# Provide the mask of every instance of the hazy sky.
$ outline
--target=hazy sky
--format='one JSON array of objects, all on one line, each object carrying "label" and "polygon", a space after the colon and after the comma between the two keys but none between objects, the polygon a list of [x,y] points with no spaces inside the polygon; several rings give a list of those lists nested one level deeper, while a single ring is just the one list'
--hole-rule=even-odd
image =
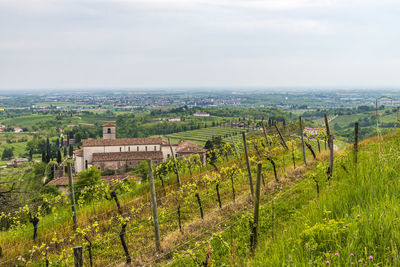
[{"label": "hazy sky", "polygon": [[224,87],[325,86],[370,87],[400,86],[400,1],[388,0],[174,0],[0,0],[0,89],[15,88],[100,88],[195,87]]}]

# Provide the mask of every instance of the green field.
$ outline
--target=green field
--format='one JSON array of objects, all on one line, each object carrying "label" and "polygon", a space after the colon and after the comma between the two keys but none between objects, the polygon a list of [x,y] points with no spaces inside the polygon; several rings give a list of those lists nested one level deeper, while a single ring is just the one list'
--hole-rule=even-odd
[{"label": "green field", "polygon": [[242,129],[237,129],[218,127],[211,127],[207,128],[204,128],[196,130],[187,131],[183,132],[175,133],[163,136],[165,138],[170,138],[173,143],[178,142],[181,140],[190,141],[194,142],[200,146],[204,146],[207,140],[211,140],[213,136],[214,137],[221,136],[226,143],[231,143],[231,137],[230,135],[232,132],[234,141],[238,142],[242,140],[241,132],[246,130]]},{"label": "green field", "polygon": [[2,123],[6,125],[17,126],[22,127],[20,128],[30,127],[44,121],[49,120],[54,120],[56,116],[52,115],[34,114],[32,115],[22,116],[3,120]]}]

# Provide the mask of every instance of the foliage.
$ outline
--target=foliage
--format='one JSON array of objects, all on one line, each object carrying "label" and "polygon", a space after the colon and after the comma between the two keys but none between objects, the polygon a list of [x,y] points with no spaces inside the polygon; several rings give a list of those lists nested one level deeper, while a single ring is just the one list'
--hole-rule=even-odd
[{"label": "foliage", "polygon": [[101,183],[101,171],[92,165],[91,167],[86,170],[80,172],[77,177],[77,181],[75,185],[75,189],[77,197],[79,197],[81,191],[85,189],[85,186],[87,189],[86,196],[87,199],[91,199],[91,193],[95,193],[93,192],[97,191],[90,187]]},{"label": "foliage", "polygon": [[135,170],[135,174],[139,176],[142,180],[142,182],[148,181],[148,172],[149,172],[148,168],[148,164],[147,160],[143,160],[136,168]]},{"label": "foliage", "polygon": [[13,147],[5,147],[2,153],[1,159],[4,160],[8,160],[12,159],[14,155],[14,151]]}]

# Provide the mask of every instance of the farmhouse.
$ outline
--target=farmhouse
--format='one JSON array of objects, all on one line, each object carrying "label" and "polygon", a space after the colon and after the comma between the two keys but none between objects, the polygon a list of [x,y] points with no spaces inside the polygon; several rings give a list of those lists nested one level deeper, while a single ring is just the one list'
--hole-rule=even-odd
[{"label": "farmhouse", "polygon": [[113,170],[117,173],[121,174],[137,167],[143,160],[152,159],[153,163],[157,165],[166,160],[171,156],[171,147],[174,154],[177,158],[182,157],[187,157],[191,154],[199,154],[202,162],[206,164],[206,150],[198,147],[194,142],[181,142],[170,146],[168,142],[163,141],[161,137],[153,138],[116,138],[116,125],[112,123],[107,123],[103,125],[103,139],[89,139],[83,140],[82,148],[74,151],[75,165],[74,163],[75,174],[87,169],[92,165],[103,171],[109,170]]},{"label": "farmhouse", "polygon": [[23,132],[23,129],[18,126],[13,126],[11,127],[15,133],[18,133]]},{"label": "farmhouse", "polygon": [[175,118],[170,118],[169,117],[168,122],[181,122],[181,118],[177,117]]},{"label": "farmhouse", "polygon": [[15,167],[23,164],[29,161],[28,159],[24,158],[13,158],[11,162],[7,163],[6,162],[6,167],[9,168]]},{"label": "farmhouse", "polygon": [[211,115],[209,113],[205,112],[197,111],[197,112],[193,114],[193,116],[200,117],[208,117]]}]

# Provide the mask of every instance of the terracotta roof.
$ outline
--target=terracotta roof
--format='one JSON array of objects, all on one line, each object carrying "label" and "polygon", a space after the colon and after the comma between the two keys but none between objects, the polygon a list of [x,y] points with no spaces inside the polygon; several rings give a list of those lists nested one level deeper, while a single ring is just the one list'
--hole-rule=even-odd
[{"label": "terracotta roof", "polygon": [[197,147],[197,144],[191,141],[182,141],[184,142],[180,142],[178,145],[178,148],[183,147]]},{"label": "terracotta roof", "polygon": [[161,137],[157,137],[159,138],[132,138],[110,139],[87,139],[83,140],[83,145],[84,147],[95,146],[114,146],[135,145],[154,145],[158,144],[161,145],[162,141]]},{"label": "terracotta roof", "polygon": [[83,155],[83,150],[82,149],[78,149],[73,151],[75,155],[75,156],[80,157],[84,156]]},{"label": "terracotta roof", "polygon": [[[165,146],[169,146],[169,142],[166,140],[162,140],[162,145]],[[173,146],[177,146],[179,144],[170,144]]]},{"label": "terracotta roof", "polygon": [[[53,180],[48,183],[50,185],[61,186],[65,186],[69,185],[69,178],[65,176],[58,178]],[[115,175],[111,176],[102,176],[101,179],[105,180],[109,185],[113,180],[117,180],[121,181],[126,179],[128,178],[132,178],[131,176],[123,175]],[[75,184],[77,180],[77,176],[73,176],[73,181]]]},{"label": "terracotta roof", "polygon": [[116,127],[116,124],[112,123],[106,123],[101,126],[105,127]]},{"label": "terracotta roof", "polygon": [[191,141],[185,141],[180,143],[179,143],[177,148],[176,151],[178,153],[201,153],[206,152],[206,150],[197,146],[197,144]]},{"label": "terracotta roof", "polygon": [[92,163],[93,162],[111,161],[122,160],[120,161],[129,160],[135,160],[140,159],[138,160],[151,159],[163,159],[163,153],[160,151],[150,151],[146,152],[142,151],[143,152],[120,152],[98,153],[93,153]]}]

